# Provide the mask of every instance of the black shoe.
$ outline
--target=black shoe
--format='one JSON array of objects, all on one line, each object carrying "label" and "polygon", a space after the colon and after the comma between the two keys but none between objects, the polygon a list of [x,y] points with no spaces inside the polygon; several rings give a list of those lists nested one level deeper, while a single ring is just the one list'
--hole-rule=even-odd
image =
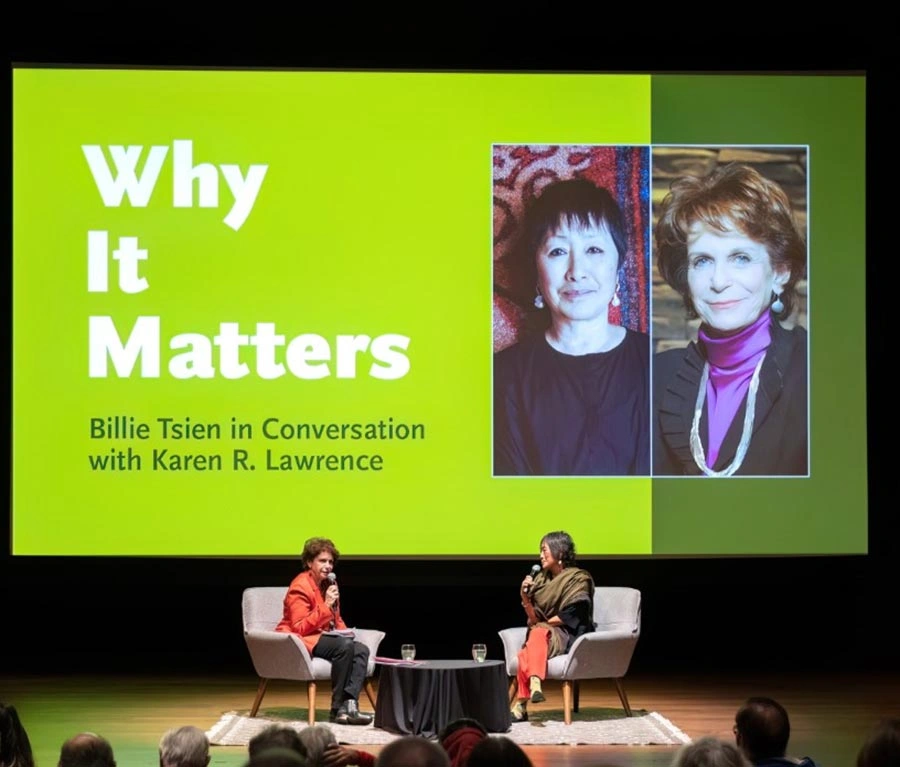
[{"label": "black shoe", "polygon": [[517,701],[513,706],[510,712],[511,718],[513,722],[528,722],[528,714],[524,701]]},{"label": "black shoe", "polygon": [[337,711],[332,710],[329,715],[329,723],[345,724],[349,724],[349,716],[347,710],[346,704],[342,704]]},{"label": "black shoe", "polygon": [[346,706],[347,718],[348,719],[347,724],[356,725],[367,725],[371,723],[373,719],[372,715],[359,711],[357,701],[355,700],[348,700],[344,705]]}]

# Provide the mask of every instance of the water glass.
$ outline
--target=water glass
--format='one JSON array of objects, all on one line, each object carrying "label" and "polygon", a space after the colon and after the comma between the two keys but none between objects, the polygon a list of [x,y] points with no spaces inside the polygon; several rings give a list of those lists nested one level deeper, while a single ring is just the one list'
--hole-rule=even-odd
[{"label": "water glass", "polygon": [[484,644],[477,643],[472,645],[472,654],[473,660],[479,663],[485,661],[486,657],[486,645]]},{"label": "water glass", "polygon": [[401,647],[401,657],[403,660],[410,661],[415,659],[416,649],[414,644],[403,644]]}]

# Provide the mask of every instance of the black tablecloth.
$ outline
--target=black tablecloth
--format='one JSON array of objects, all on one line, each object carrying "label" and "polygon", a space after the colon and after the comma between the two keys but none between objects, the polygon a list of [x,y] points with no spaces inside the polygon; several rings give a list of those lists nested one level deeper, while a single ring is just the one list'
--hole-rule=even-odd
[{"label": "black tablecloth", "polygon": [[461,717],[471,717],[482,723],[489,732],[507,732],[511,724],[507,693],[507,677],[504,662],[497,660],[478,662],[467,660],[433,660],[414,665],[381,665],[374,722],[374,726],[399,734],[436,737],[447,724]]}]

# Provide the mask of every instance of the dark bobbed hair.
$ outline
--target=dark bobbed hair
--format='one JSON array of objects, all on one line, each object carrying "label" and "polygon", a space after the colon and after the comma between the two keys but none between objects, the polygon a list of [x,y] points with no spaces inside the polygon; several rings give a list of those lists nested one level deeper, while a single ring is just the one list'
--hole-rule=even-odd
[{"label": "dark bobbed hair", "polygon": [[34,767],[34,760],[29,737],[21,722],[16,709],[13,705],[6,706],[0,703],[0,767],[9,767],[13,765],[17,767]]},{"label": "dark bobbed hair", "polygon": [[874,727],[861,748],[857,757],[857,767],[887,767],[900,764],[900,718],[881,719]]},{"label": "dark bobbed hair", "polygon": [[554,557],[565,567],[571,566],[575,564],[576,549],[574,541],[568,533],[564,531],[555,531],[545,534],[541,540],[541,544],[546,543]]},{"label": "dark bobbed hair", "polygon": [[741,747],[753,763],[765,759],[782,757],[786,754],[790,733],[789,717],[784,707],[776,701],[767,697],[751,697],[741,707],[734,718],[740,740]]},{"label": "dark bobbed hair", "polygon": [[796,301],[796,285],[806,271],[806,246],[793,217],[790,200],[781,187],[749,166],[733,163],[722,167],[705,177],[683,177],[673,182],[669,192],[661,203],[654,236],[654,248],[660,273],[664,280],[682,296],[689,319],[697,317],[688,286],[687,236],[691,227],[698,222],[721,232],[727,231],[732,225],[745,235],[766,247],[773,269],[788,268],[790,275],[781,295],[783,310],[775,315],[781,320],[790,316]]},{"label": "dark bobbed hair", "polygon": [[509,738],[505,736],[496,736],[483,739],[470,752],[466,763],[468,767],[532,767],[532,762],[522,748]]},{"label": "dark bobbed hair", "polygon": [[617,202],[607,189],[598,186],[583,177],[553,182],[544,187],[541,193],[527,203],[518,236],[513,249],[516,271],[520,277],[523,291],[534,290],[538,279],[536,260],[537,251],[544,239],[563,222],[581,228],[606,226],[617,248],[618,268],[622,268],[627,252],[627,240],[624,216]]},{"label": "dark bobbed hair", "polygon": [[301,555],[301,559],[304,567],[308,569],[312,561],[316,559],[323,551],[328,551],[332,556],[335,563],[339,560],[339,552],[333,542],[329,538],[313,537],[306,541]]}]

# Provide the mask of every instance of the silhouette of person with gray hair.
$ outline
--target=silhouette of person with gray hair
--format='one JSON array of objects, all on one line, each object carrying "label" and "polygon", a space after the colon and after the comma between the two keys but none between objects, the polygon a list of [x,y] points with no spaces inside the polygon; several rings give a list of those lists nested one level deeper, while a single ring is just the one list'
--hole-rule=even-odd
[{"label": "silhouette of person with gray hair", "polygon": [[321,767],[325,750],[328,746],[338,744],[335,735],[329,728],[323,725],[314,725],[303,729],[298,733],[301,742],[302,752],[306,759],[309,767]]},{"label": "silhouette of person with gray hair", "polygon": [[324,725],[315,725],[303,729],[298,734],[302,754],[310,767],[348,767],[352,765],[356,767],[373,767],[376,758],[372,754],[340,745],[331,729]]},{"label": "silhouette of person with gray hair", "polygon": [[753,767],[742,752],[735,744],[712,737],[703,737],[690,744],[683,746],[676,755],[672,763],[672,767]]},{"label": "silhouette of person with gray hair", "polygon": [[204,732],[196,727],[188,726],[168,730],[162,737],[159,744],[159,761],[160,767],[207,767],[210,761],[209,742]]}]

